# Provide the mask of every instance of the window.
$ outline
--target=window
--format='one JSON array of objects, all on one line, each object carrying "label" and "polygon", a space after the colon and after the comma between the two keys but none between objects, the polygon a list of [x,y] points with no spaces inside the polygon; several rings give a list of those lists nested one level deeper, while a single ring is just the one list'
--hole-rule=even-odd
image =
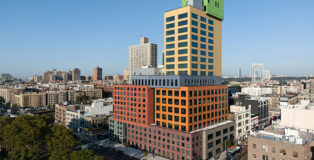
[{"label": "window", "polygon": [[213,63],[213,59],[208,59],[208,63]]},{"label": "window", "polygon": [[166,27],[167,29],[172,28],[176,25],[173,23],[169,24],[167,24]]},{"label": "window", "polygon": [[169,30],[171,31],[167,31],[166,33],[167,37],[169,35],[173,35],[175,33],[174,30]]},{"label": "window", "polygon": [[213,52],[208,52],[208,56],[213,57],[214,52],[213,54]]},{"label": "window", "polygon": [[170,38],[166,38],[166,42],[173,42],[174,41],[174,37],[168,37]]},{"label": "window", "polygon": [[183,28],[178,29],[178,33],[183,33],[187,32],[187,27]]},{"label": "window", "polygon": [[283,149],[280,150],[280,155],[286,155],[286,151]]},{"label": "window", "polygon": [[182,42],[178,44],[178,47],[186,47],[188,43],[186,42]]},{"label": "window", "polygon": [[171,65],[166,65],[166,68],[169,69],[174,69],[174,65],[173,64]]},{"label": "window", "polygon": [[180,35],[182,36],[178,36],[178,40],[183,40],[187,39],[187,35]]},{"label": "window", "polygon": [[198,33],[198,29],[192,27],[192,32],[194,33]]},{"label": "window", "polygon": [[208,19],[208,24],[209,24],[213,25],[214,23],[212,20]]},{"label": "window", "polygon": [[200,19],[202,21],[206,23],[206,18],[201,16]]},{"label": "window", "polygon": [[186,54],[187,53],[187,49],[182,49],[178,51],[178,54]]},{"label": "window", "polygon": [[200,24],[201,28],[206,29],[206,25],[202,23]]},{"label": "window", "polygon": [[194,49],[193,50],[192,48],[191,53],[197,55],[198,54],[198,50]]},{"label": "window", "polygon": [[197,41],[198,40],[198,36],[196,35],[192,35],[192,39]]},{"label": "window", "polygon": [[208,149],[209,149],[213,147],[213,142],[209,142],[211,143],[208,143]]},{"label": "window", "polygon": [[265,152],[269,151],[268,150],[268,146],[262,146],[262,150]]},{"label": "window", "polygon": [[167,56],[174,55],[174,51],[166,51],[166,54]]},{"label": "window", "polygon": [[293,157],[296,158],[298,158],[298,152],[294,151],[293,153]]},{"label": "window", "polygon": [[[198,71],[192,71],[192,75],[198,75]],[[192,65],[193,67],[193,64]]]},{"label": "window", "polygon": [[174,62],[174,58],[168,58],[167,57],[166,62]]},{"label": "window", "polygon": [[202,37],[200,39],[202,42],[206,42],[206,38]]},{"label": "window", "polygon": [[174,48],[175,45],[173,44],[167,44],[166,47],[166,49],[170,49]]},{"label": "window", "polygon": [[263,155],[263,160],[268,160],[268,156],[267,155]]},{"label": "window", "polygon": [[214,50],[214,46],[209,45],[208,48],[208,50]]},{"label": "window", "polygon": [[221,135],[221,131],[217,131],[216,133],[216,137],[220,136]]},{"label": "window", "polygon": [[211,44],[215,43],[214,42],[212,39],[208,39],[208,43]]},{"label": "window", "polygon": [[276,148],[274,147],[272,147],[272,153],[276,153]]},{"label": "window", "polygon": [[216,140],[216,145],[222,144],[221,143],[221,139],[217,139],[219,140]]},{"label": "window", "polygon": [[212,26],[208,26],[208,30],[210,31],[214,31],[214,28]]},{"label": "window", "polygon": [[198,61],[198,57],[192,56],[192,61],[198,62],[196,61]]},{"label": "window", "polygon": [[198,19],[198,15],[193,13],[192,14],[192,18],[197,19]]},{"label": "window", "polygon": [[198,68],[198,64],[193,64],[192,62],[192,68],[197,69]]},{"label": "window", "polygon": [[175,17],[173,15],[172,17],[168,17],[166,18],[166,22],[169,22],[174,21]]},{"label": "window", "polygon": [[[200,68],[202,69],[206,69],[206,65],[202,65],[201,63]],[[206,73],[205,74],[206,76]]]},{"label": "window", "polygon": [[182,56],[184,57],[178,57],[178,61],[187,61],[188,56],[187,58],[187,56]]},{"label": "window", "polygon": [[205,56],[206,56],[206,51],[200,51],[200,55]]},{"label": "window", "polygon": [[201,30],[200,34],[204,36],[206,36],[206,31]]},{"label": "window", "polygon": [[192,42],[192,47],[198,48],[196,47],[198,47],[198,43],[194,42]]},{"label": "window", "polygon": [[178,68],[187,68],[187,64],[186,63],[184,64],[178,64]]},{"label": "window", "polygon": [[212,69],[214,69],[213,65],[208,65],[208,69],[214,70]]},{"label": "window", "polygon": [[[200,58],[201,62],[206,62],[206,58],[201,58],[201,60]],[[205,66],[205,68],[206,68],[206,67]]]},{"label": "window", "polygon": [[256,159],[257,158],[256,154],[253,154],[253,158]]},{"label": "window", "polygon": [[178,22],[178,26],[180,26],[187,25],[188,21],[186,20]]},{"label": "window", "polygon": [[204,44],[200,44],[200,48],[205,49],[206,49],[206,45]]},{"label": "window", "polygon": [[208,36],[213,38],[214,36],[214,34],[209,32],[208,31]]},{"label": "window", "polygon": [[213,134],[209,134],[208,136],[208,140],[214,139],[213,138]]},{"label": "window", "polygon": [[183,14],[178,15],[178,19],[180,19],[187,18],[188,14],[187,13],[183,13]]},{"label": "window", "polygon": [[198,22],[193,20],[192,21],[192,25],[197,26],[198,26]]}]

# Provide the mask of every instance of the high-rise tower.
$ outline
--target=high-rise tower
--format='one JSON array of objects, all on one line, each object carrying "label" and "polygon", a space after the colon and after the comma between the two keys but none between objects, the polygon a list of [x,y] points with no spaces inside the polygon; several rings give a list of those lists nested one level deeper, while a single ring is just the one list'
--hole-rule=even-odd
[{"label": "high-rise tower", "polygon": [[93,79],[94,81],[101,80],[102,80],[102,68],[98,67],[97,67],[93,69]]},{"label": "high-rise tower", "polygon": [[164,42],[165,52],[164,58],[165,68],[165,75],[186,75],[209,76],[221,76],[222,72],[222,31],[223,9],[223,0],[208,1],[206,0],[182,0],[182,8],[169,11],[164,14],[164,24],[165,22],[164,30],[165,30],[164,34],[165,38]]}]

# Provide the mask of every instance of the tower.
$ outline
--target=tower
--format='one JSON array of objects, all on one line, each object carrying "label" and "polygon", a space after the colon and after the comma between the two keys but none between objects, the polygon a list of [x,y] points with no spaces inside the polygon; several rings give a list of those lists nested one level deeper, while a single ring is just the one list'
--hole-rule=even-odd
[{"label": "tower", "polygon": [[93,79],[94,81],[101,80],[102,80],[102,68],[98,67],[97,67],[93,69]]},{"label": "tower", "polygon": [[164,14],[164,24],[165,22],[164,31],[165,29],[164,36],[165,38],[164,43],[165,53],[164,57],[165,69],[165,75],[183,75],[206,76],[221,76],[222,72],[222,31],[223,9],[223,0],[217,0],[208,2],[207,0],[202,1],[198,0],[182,0],[182,8],[169,11]]}]

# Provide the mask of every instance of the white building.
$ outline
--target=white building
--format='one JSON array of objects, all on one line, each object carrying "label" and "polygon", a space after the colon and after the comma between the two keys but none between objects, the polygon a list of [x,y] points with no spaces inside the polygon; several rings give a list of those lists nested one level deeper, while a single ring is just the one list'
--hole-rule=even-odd
[{"label": "white building", "polygon": [[132,46],[129,47],[129,76],[134,75],[134,71],[137,69],[141,68],[143,66],[151,66],[154,68],[158,67],[157,66],[157,45],[148,42],[148,38],[144,37],[142,37],[141,40],[141,44]]},{"label": "white building", "polygon": [[93,105],[85,107],[85,112],[84,116],[103,115],[106,115],[107,116],[113,113],[113,106],[111,105],[104,105],[104,102],[96,102],[94,103],[91,104]]},{"label": "white building", "polygon": [[281,123],[280,125],[291,128],[293,128],[305,130],[310,130],[314,131],[314,123],[313,119],[314,115],[314,104],[309,104],[309,101],[305,101],[301,100],[299,105],[293,105],[281,106]]},{"label": "white building", "polygon": [[80,109],[76,109],[74,110],[67,110],[66,113],[66,126],[69,127],[70,127],[75,130],[79,129],[81,126],[81,111]]},{"label": "white building", "polygon": [[155,67],[147,66],[143,66],[140,68],[134,70],[134,75],[163,75],[164,69],[162,65],[161,66]]},{"label": "white building", "polygon": [[272,94],[273,90],[272,88],[267,88],[256,86],[246,86],[248,87],[243,87],[241,92],[245,94],[249,95],[253,97],[256,97],[267,94]]},{"label": "white building", "polygon": [[240,106],[232,105],[231,107],[230,105],[230,110],[231,114],[233,114],[235,122],[236,136],[236,137],[238,140],[242,139],[246,139],[249,134],[250,134],[251,130],[251,110],[250,106],[247,110],[245,106]]}]

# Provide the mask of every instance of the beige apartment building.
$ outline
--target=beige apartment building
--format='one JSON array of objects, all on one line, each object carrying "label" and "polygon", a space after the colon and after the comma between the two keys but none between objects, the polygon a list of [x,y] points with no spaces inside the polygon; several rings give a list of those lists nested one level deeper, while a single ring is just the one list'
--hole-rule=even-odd
[{"label": "beige apartment building", "polygon": [[5,99],[6,103],[13,101],[12,100],[12,98],[13,90],[8,88],[0,88],[0,97],[3,97]]},{"label": "beige apartment building", "polygon": [[248,160],[311,160],[313,155],[314,147],[313,138],[314,138],[313,134],[285,128],[274,128],[271,127],[264,130],[266,131],[261,131],[253,135],[248,138]]},{"label": "beige apartment building", "polygon": [[21,107],[39,107],[46,106],[46,93],[28,93],[22,94],[22,93],[19,95],[15,95],[16,100],[16,104]]},{"label": "beige apartment building", "polygon": [[148,38],[144,37],[141,38],[141,43],[138,45],[134,45],[129,47],[129,76],[134,75],[134,70],[137,69],[141,68],[142,66],[146,66],[157,67],[157,44],[149,43]]}]

